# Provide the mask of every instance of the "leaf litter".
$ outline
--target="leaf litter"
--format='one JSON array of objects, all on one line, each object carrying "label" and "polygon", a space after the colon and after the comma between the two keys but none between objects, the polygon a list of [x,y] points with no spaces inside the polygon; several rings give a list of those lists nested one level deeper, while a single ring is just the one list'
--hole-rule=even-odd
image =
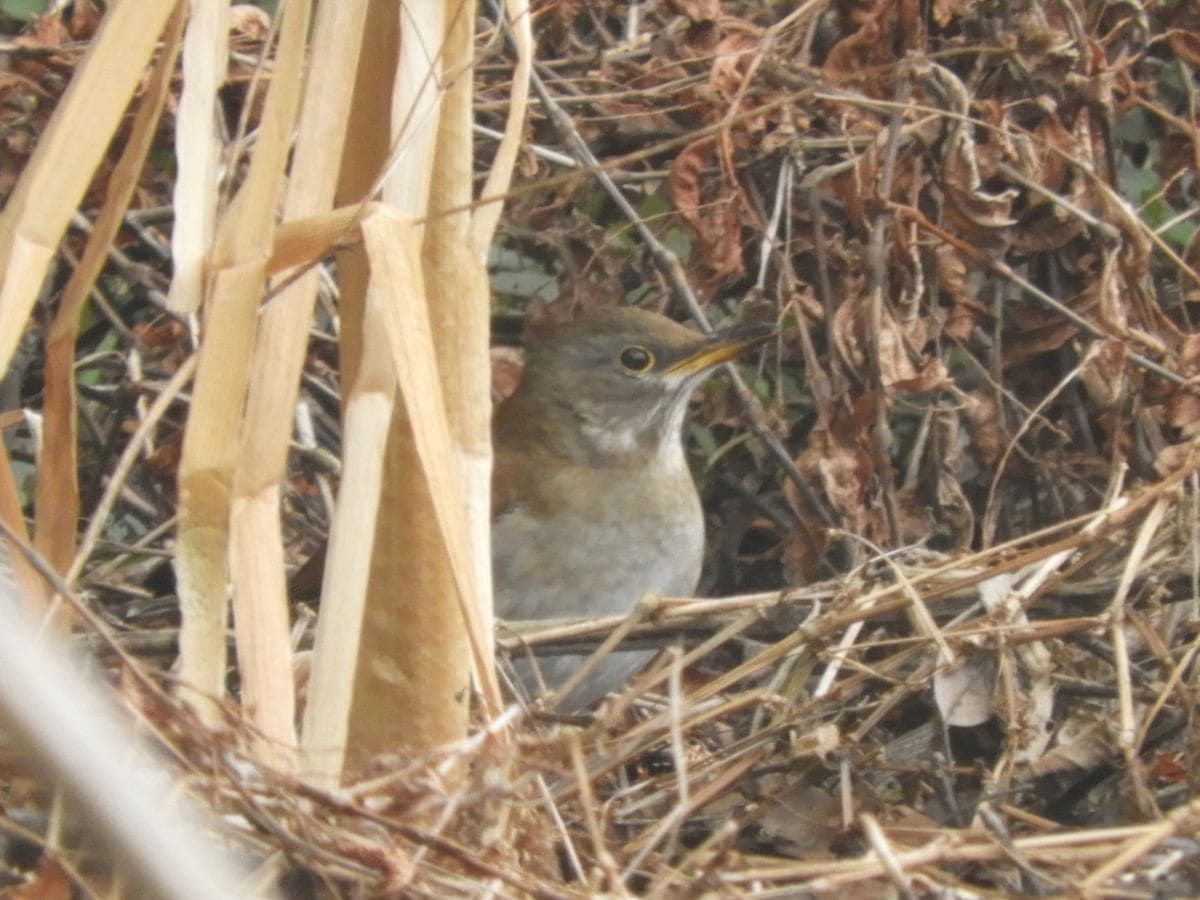
[{"label": "leaf litter", "polygon": [[[498,293],[495,330],[512,338],[587,306],[634,302],[686,314],[679,271],[711,320],[749,314],[780,323],[780,338],[759,367],[743,369],[759,418],[781,441],[788,459],[734,433],[740,393],[718,383],[700,397],[692,436],[711,522],[705,599],[663,598],[642,607],[632,629],[617,621],[540,623],[500,640],[509,652],[594,649],[616,628],[663,653],[628,689],[585,718],[515,708],[432,758],[396,754],[338,792],[322,792],[244,760],[236,710],[216,737],[125,670],[168,665],[176,622],[151,565],[172,507],[170,448],[178,443],[179,409],[158,423],[154,454],[133,470],[115,519],[128,523],[128,547],[110,529],[83,584],[136,663],[91,639],[119,689],[174,749],[190,787],[226,815],[228,841],[281,875],[288,895],[467,896],[887,894],[1189,896],[1200,887],[1195,714],[1200,613],[1197,361],[1197,16],[1188,4],[803,3],[793,8],[711,2],[556,4],[535,7],[539,54],[553,95],[640,220],[628,222],[594,180],[562,162],[567,140],[538,106],[498,241],[560,298]],[[114,325],[80,338],[118,351],[88,362],[117,389],[83,391],[85,495],[133,424],[119,393],[143,397],[181,365],[187,338],[151,301],[164,269],[152,207],[168,202],[167,178],[151,166],[122,247],[137,258],[109,282]],[[323,529],[338,432],[332,317],[324,313],[311,348],[305,394],[315,443],[297,458],[285,509],[293,559],[306,558]],[[0,186],[13,183],[78,51],[62,18],[38,24],[1,86]],[[480,59],[476,117],[500,125],[510,70]],[[38,404],[35,352],[21,370],[22,403]],[[632,236],[645,226],[678,267]],[[502,349],[496,359],[511,383],[520,360]],[[299,643],[312,612],[296,604]]]}]

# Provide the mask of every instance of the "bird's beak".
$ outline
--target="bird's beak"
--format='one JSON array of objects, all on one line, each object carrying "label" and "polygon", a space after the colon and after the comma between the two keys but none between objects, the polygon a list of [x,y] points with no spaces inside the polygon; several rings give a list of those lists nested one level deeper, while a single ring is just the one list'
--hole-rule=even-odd
[{"label": "bird's beak", "polygon": [[748,348],[761,344],[776,333],[775,327],[767,324],[747,324],[733,326],[707,335],[694,351],[674,363],[666,370],[667,374],[686,376],[694,375],[735,358]]}]

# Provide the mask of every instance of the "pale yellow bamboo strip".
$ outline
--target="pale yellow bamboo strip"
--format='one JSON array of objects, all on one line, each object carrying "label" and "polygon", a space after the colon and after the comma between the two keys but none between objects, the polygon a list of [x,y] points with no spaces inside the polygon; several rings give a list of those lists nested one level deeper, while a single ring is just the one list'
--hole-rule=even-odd
[{"label": "pale yellow bamboo strip", "polygon": [[[245,711],[257,729],[259,758],[281,768],[294,766],[296,745],[294,685],[282,543],[277,534],[259,529],[260,521],[277,521],[278,507],[276,497],[236,496],[231,513],[230,571],[233,589],[233,606],[242,697]],[[224,234],[218,235],[217,260],[227,253],[239,259],[253,251],[263,279],[257,291],[243,299],[257,306],[266,274],[266,262],[273,245],[275,218],[300,105],[312,12],[312,0],[292,0],[278,11],[281,18],[277,53],[246,183],[233,202],[229,218],[234,224],[227,245]],[[255,409],[237,409],[242,450],[230,475],[236,485],[238,464],[255,451],[255,430],[274,428],[274,421],[263,422],[251,417]],[[274,398],[277,405],[287,402],[287,395]],[[288,416],[295,400],[281,409]],[[247,397],[249,380],[238,396]]]},{"label": "pale yellow bamboo strip", "polygon": [[513,74],[508,113],[502,138],[497,148],[494,159],[480,194],[481,202],[475,210],[471,225],[470,244],[482,263],[485,259],[503,208],[503,199],[511,183],[511,176],[520,147],[527,110],[534,47],[532,33],[530,9],[527,0],[506,0],[505,7],[516,48],[517,59]]},{"label": "pale yellow bamboo strip", "polygon": [[[322,606],[316,633],[309,693],[302,732],[303,776],[328,788],[339,785],[344,767],[348,742],[365,611],[376,518],[382,489],[383,459],[396,391],[395,374],[384,332],[380,303],[385,301],[376,279],[367,290],[358,371],[344,403],[343,474],[328,546],[322,591]],[[392,247],[396,276],[412,284],[420,274],[409,260],[416,248]],[[375,714],[386,717],[390,709],[377,709]]]},{"label": "pale yellow bamboo strip", "polygon": [[[469,630],[485,642],[472,656],[477,662],[494,658],[491,591],[490,504],[491,471],[489,326],[490,302],[485,260],[472,244],[473,217],[479,213],[471,208],[473,182],[472,81],[474,2],[452,3],[441,54],[445,71],[452,73],[442,101],[422,257],[429,313],[451,437],[451,462],[458,468],[475,592],[463,614]],[[497,713],[503,704],[491,662],[474,674],[491,711]]]},{"label": "pale yellow bamboo strip", "polygon": [[[381,193],[393,212],[373,215],[363,223],[364,241],[370,263],[370,291],[379,291],[386,315],[400,315],[409,357],[403,364],[431,372],[437,398],[396,403],[385,452],[383,489],[375,532],[375,550],[355,678],[345,769],[352,771],[372,756],[401,748],[420,752],[461,739],[467,730],[471,657],[462,614],[463,601],[474,606],[473,593],[462,593],[463,579],[473,579],[473,573],[455,570],[470,557],[451,555],[439,516],[439,484],[426,468],[429,415],[446,424],[434,343],[429,335],[427,295],[420,268],[415,279],[405,282],[392,255],[400,253],[396,240],[415,240],[418,253],[425,229],[418,223],[428,215],[430,182],[440,118],[445,27],[458,0],[396,4],[400,34],[398,63],[391,75],[390,121],[391,153]],[[436,465],[446,466],[454,453],[452,443],[437,443]],[[457,512],[461,514],[460,475],[456,469],[449,488]],[[390,241],[378,235],[372,247],[367,231],[389,232],[391,223],[403,221]]]},{"label": "pale yellow bamboo strip", "polygon": [[[214,277],[206,314],[192,405],[180,463],[179,532],[176,563],[182,618],[180,634],[180,678],[188,699],[210,723],[218,719],[217,701],[223,696],[225,596],[229,567],[233,475],[239,454],[242,423],[258,310],[274,235],[275,213],[298,107],[311,6],[310,0],[292,0],[284,10],[274,76],[266,96],[257,142],[243,184],[220,222],[212,255]],[[291,690],[290,650],[287,644],[287,610],[284,604],[271,609],[254,609],[236,621],[239,641],[246,644],[249,654],[241,655],[244,701],[264,740],[259,748],[275,763],[285,764],[296,739],[289,709],[286,716],[262,700]],[[239,532],[236,553],[255,553],[255,548],[243,545],[248,536]]]},{"label": "pale yellow bamboo strip", "polygon": [[80,504],[78,492],[74,360],[81,310],[107,260],[108,251],[119,230],[154,138],[162,110],[169,95],[185,19],[182,9],[177,9],[164,34],[163,48],[155,62],[123,151],[109,178],[105,199],[94,223],[87,244],[67,284],[47,336],[45,394],[43,410],[43,459],[55,460],[53,465],[43,465],[38,472],[35,520],[35,549],[59,572],[64,574],[73,559]]},{"label": "pale yellow bamboo strip", "polygon": [[[301,738],[305,762],[328,782],[383,749],[395,750],[394,729],[403,725],[384,639],[370,633],[377,629],[390,633],[397,623],[385,602],[368,622],[367,599],[382,595],[396,554],[371,556],[377,533],[375,512],[384,502],[380,483],[370,473],[386,466],[385,447],[393,424],[382,425],[384,442],[360,434],[380,417],[390,420],[395,388],[393,370],[376,349],[381,331],[374,314],[368,325],[367,298],[371,272],[361,241],[343,247],[336,258],[341,302],[340,361],[344,400],[343,435],[350,434],[349,408],[356,406],[353,434],[359,435],[350,456],[353,474],[344,462],[342,484],[331,528],[330,547],[342,546],[336,560],[327,557],[318,629],[326,632],[312,658],[313,679],[329,679],[318,700],[310,696]],[[347,144],[354,152],[344,153],[335,201],[343,204],[360,204],[376,192],[375,184],[391,153],[391,87],[399,51],[399,0],[370,0],[356,71],[354,92],[347,129]],[[363,649],[363,643],[383,644],[382,665]],[[367,521],[359,521],[363,508],[371,513]],[[353,546],[361,547],[364,553],[351,553]]]},{"label": "pale yellow bamboo strip", "polygon": [[[242,433],[243,450],[234,479],[232,566],[236,620],[267,620],[267,611],[288,609],[280,513],[280,484],[285,475],[292,420],[318,283],[318,271],[313,268],[285,288],[261,314]],[[293,165],[284,206],[284,217],[296,218],[323,214],[332,207],[366,8],[365,0],[318,6],[310,71],[318,74],[308,78]],[[278,670],[255,680],[255,718],[266,731],[268,711],[272,720],[269,731],[294,743],[295,692],[291,673],[286,618],[273,624],[271,645],[258,648],[263,638],[247,635],[257,646],[239,645],[239,658],[258,668],[250,657],[273,661]]]},{"label": "pale yellow bamboo strip", "polygon": [[424,0],[418,3],[402,3],[400,7],[400,31],[401,51],[392,90],[392,137],[393,153],[382,189],[383,202],[393,206],[402,215],[423,218],[427,210],[442,95],[440,79],[440,60],[446,20],[442,0]]},{"label": "pale yellow bamboo strip", "polygon": [[110,7],[0,215],[0,372],[6,371],[59,241],[79,203],[140,79],[175,4],[174,0],[125,0]]},{"label": "pale yellow bamboo strip", "polygon": [[[439,605],[443,613],[421,635],[426,646],[420,658],[407,663],[420,676],[431,698],[429,716],[442,716],[442,724],[418,724],[431,732],[444,728],[437,741],[445,743],[458,713],[432,707],[437,698],[456,697],[467,689],[464,654],[471,652],[470,664],[479,672],[490,672],[491,636],[484,634],[473,600],[476,595],[459,470],[452,453],[453,443],[435,354],[427,300],[420,279],[406,284],[404,270],[398,269],[395,248],[417,240],[415,226],[385,207],[363,221],[364,242],[372,265],[372,288],[386,292],[387,300],[382,304],[383,320],[397,376],[400,400],[411,424],[415,457],[432,502],[433,520],[422,522],[424,534],[423,558],[433,560],[445,557],[459,599],[411,595],[407,613],[433,617],[432,606]],[[410,607],[417,601],[424,607],[418,611]]]},{"label": "pale yellow bamboo strip", "polygon": [[176,142],[177,176],[174,191],[174,219],[172,231],[172,249],[174,274],[168,296],[169,307],[180,313],[197,311],[202,300],[209,253],[215,236],[222,143],[217,127],[218,102],[217,91],[226,79],[228,51],[229,3],[224,0],[185,0],[191,10],[183,51],[183,84],[176,119]]},{"label": "pale yellow bamboo strip", "polygon": [[[274,247],[268,265],[268,274],[275,275],[299,266],[311,266],[332,251],[346,245],[359,242],[362,236],[356,224],[364,213],[363,203],[354,205],[283,222],[276,230]],[[267,309],[282,297],[282,293],[268,302]]]},{"label": "pale yellow bamboo strip", "polygon": [[215,275],[207,318],[209,325],[198,350],[199,362],[179,471],[179,518],[175,560],[176,578],[181,610],[179,678],[187,699],[211,725],[219,721],[219,701],[223,698],[226,661],[225,637],[232,469],[236,461],[240,419],[258,306],[244,301],[262,289],[263,268],[250,264],[219,269]]}]

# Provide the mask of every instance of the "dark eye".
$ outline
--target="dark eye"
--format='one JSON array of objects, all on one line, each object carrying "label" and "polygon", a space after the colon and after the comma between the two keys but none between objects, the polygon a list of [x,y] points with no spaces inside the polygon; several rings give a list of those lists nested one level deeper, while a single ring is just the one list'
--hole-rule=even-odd
[{"label": "dark eye", "polygon": [[643,347],[635,345],[624,348],[619,355],[619,361],[622,367],[629,372],[637,374],[644,373],[654,365],[654,356],[650,351]]}]

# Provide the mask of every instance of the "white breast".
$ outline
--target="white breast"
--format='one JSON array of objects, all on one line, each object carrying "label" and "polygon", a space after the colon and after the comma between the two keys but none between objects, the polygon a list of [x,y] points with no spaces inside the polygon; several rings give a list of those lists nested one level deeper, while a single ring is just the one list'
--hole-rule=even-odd
[{"label": "white breast", "polygon": [[[645,592],[682,597],[693,593],[701,572],[704,537],[703,513],[687,468],[671,465],[672,475],[664,481],[662,472],[632,478],[627,470],[614,469],[576,509],[564,510],[550,519],[537,519],[518,505],[493,524],[493,569],[498,617],[519,620],[581,616],[598,617],[628,613]],[[652,654],[642,652],[621,654],[608,662],[586,687],[573,694],[563,708],[579,707],[617,687]],[[582,661],[581,657],[562,656],[547,659],[540,667],[550,687],[561,684]],[[647,502],[655,490],[659,502]],[[555,561],[551,570],[544,561]]]}]

